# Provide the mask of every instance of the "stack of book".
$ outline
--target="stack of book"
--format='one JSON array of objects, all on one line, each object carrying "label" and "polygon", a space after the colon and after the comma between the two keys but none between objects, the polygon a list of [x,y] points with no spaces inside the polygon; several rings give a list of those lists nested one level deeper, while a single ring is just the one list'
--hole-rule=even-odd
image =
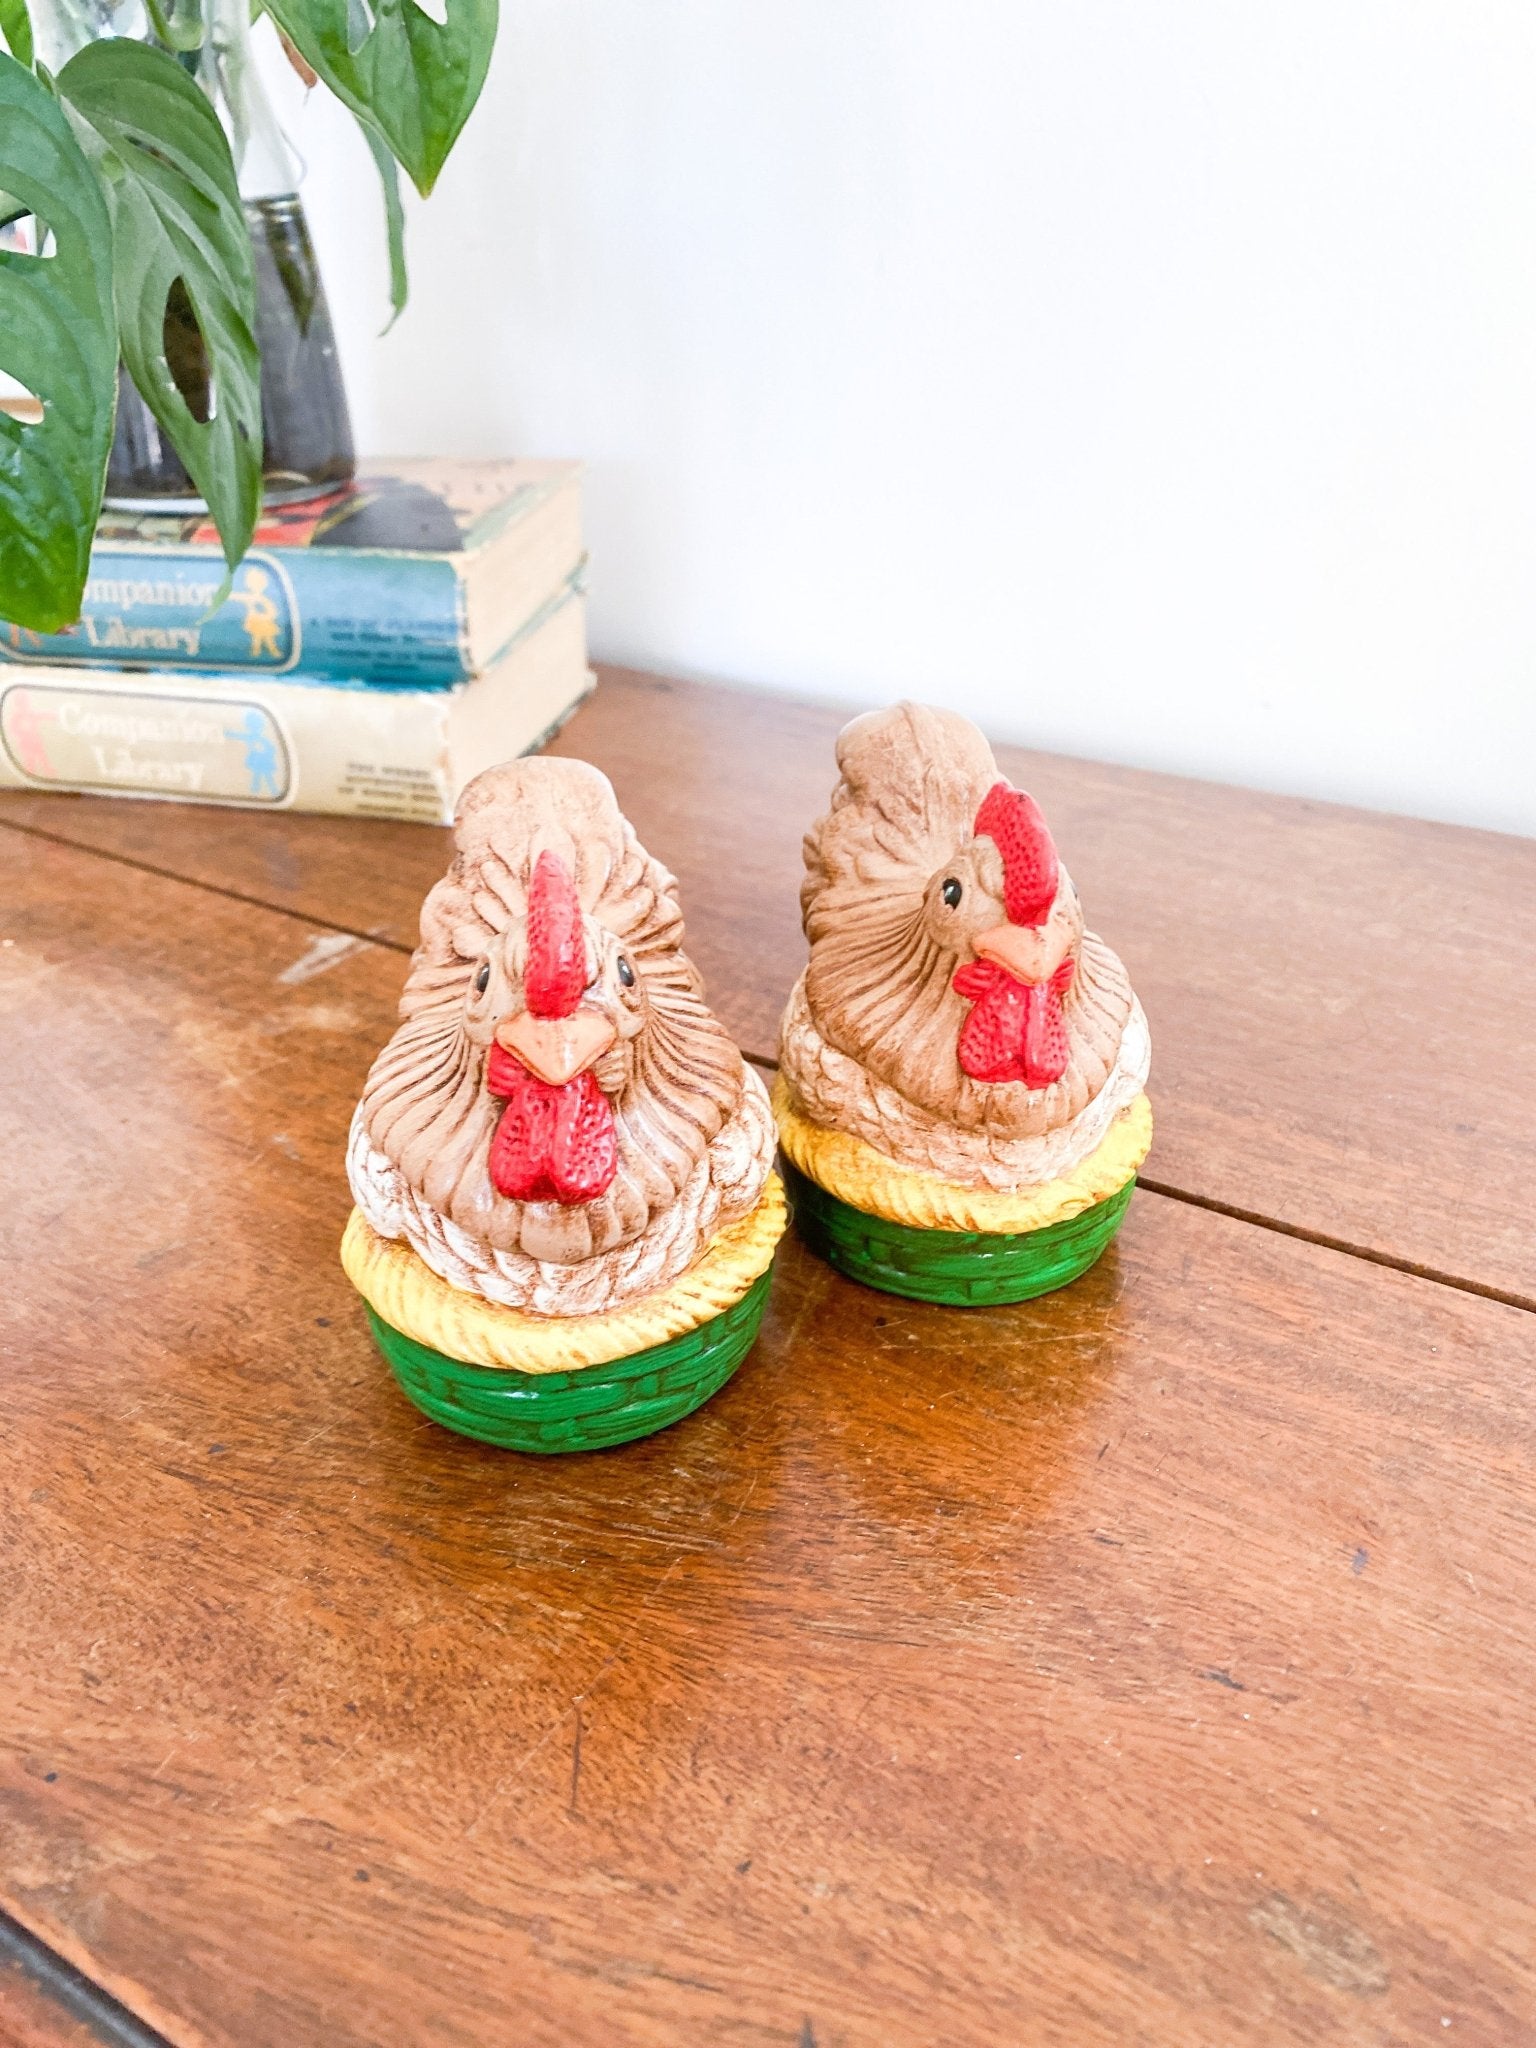
[{"label": "stack of book", "polygon": [[80,621],[52,636],[0,624],[0,784],[447,822],[460,788],[483,767],[534,747],[555,731],[591,686],[585,639],[579,464],[550,461],[422,461],[376,466],[343,491],[267,513],[222,602],[225,567],[214,532],[203,516],[108,513],[98,529]]}]

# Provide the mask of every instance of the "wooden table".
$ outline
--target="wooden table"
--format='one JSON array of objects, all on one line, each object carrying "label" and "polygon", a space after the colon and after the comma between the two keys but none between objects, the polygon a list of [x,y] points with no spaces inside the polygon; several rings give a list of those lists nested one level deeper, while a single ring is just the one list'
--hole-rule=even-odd
[{"label": "wooden table", "polygon": [[[626,1451],[542,1462],[485,1451],[427,1424],[391,1388],[336,1260],[349,1110],[392,1016],[419,898],[445,859],[433,830],[38,796],[0,803],[0,1003],[7,1160],[0,1701],[0,2040],[323,2048],[719,2043],[735,2048],[1501,2043],[1536,2041],[1536,1245],[1531,1228],[1536,845],[1007,750],[1006,770],[1041,795],[1094,922],[1124,954],[1153,1020],[1159,1139],[1116,1250],[1069,1292],[1017,1309],[952,1313],[865,1293],[786,1243],[761,1343],[730,1387],[688,1423]],[[798,838],[830,789],[833,711],[613,671],[558,744],[607,768],[644,839],[675,867],[713,1002],[753,1057],[771,1064],[778,1007],[798,965]]]}]

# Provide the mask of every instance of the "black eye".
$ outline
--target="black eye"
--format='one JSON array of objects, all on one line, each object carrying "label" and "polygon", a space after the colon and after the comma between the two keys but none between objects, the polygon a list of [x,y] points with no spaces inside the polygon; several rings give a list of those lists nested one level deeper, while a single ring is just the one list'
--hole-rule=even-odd
[{"label": "black eye", "polygon": [[488,986],[490,975],[490,965],[488,961],[482,963],[475,977],[474,986],[476,993],[483,994]]},{"label": "black eye", "polygon": [[630,988],[635,985],[635,972],[632,965],[626,956],[620,954],[617,960],[617,971],[618,977],[623,986]]},{"label": "black eye", "polygon": [[960,903],[963,892],[961,883],[957,878],[949,877],[942,884],[941,895],[944,902],[948,907],[954,908]]}]

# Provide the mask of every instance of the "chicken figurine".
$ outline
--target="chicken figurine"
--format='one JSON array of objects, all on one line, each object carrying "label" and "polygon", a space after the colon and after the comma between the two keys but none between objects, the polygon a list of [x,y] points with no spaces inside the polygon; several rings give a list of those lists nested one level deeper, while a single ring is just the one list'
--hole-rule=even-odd
[{"label": "chicken figurine", "polygon": [[343,1266],[366,1304],[377,1344],[404,1390],[433,1419],[481,1441],[533,1452],[606,1447],[653,1432],[691,1412],[723,1384],[755,1340],[785,1210],[767,1090],[704,1003],[700,977],[686,955],[673,876],[640,846],[603,774],[579,761],[531,757],[482,773],[461,796],[451,868],[427,895],[395,1033],[372,1066],[352,1126],[347,1167],[356,1205],[343,1240]]},{"label": "chicken figurine", "polygon": [[802,1236],[844,1273],[886,1292],[957,1305],[1018,1301],[1069,1283],[1097,1259],[1120,1222],[1151,1139],[1148,1026],[1120,961],[1084,924],[1077,896],[1036,802],[1002,778],[986,739],[962,716],[909,703],[856,718],[838,738],[839,779],[828,812],[807,835],[801,900],[810,958],[784,1016],[775,1109],[793,1212]]}]

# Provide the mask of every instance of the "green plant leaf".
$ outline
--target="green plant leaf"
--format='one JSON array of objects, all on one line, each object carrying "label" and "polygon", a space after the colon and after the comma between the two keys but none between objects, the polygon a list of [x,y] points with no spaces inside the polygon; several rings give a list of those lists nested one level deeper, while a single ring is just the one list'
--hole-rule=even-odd
[{"label": "green plant leaf", "polygon": [[89,44],[59,74],[59,93],[92,131],[114,217],[116,257],[114,287],[122,351],[128,371],[209,507],[232,569],[248,548],[260,504],[262,455],[259,357],[254,337],[255,300],[250,240],[227,138],[210,103],[170,54],[126,38]]},{"label": "green plant leaf", "polygon": [[18,62],[30,69],[34,59],[33,34],[26,0],[0,0],[0,27],[10,51]]},{"label": "green plant leaf", "polygon": [[481,90],[496,34],[498,0],[446,0],[446,20],[440,25],[414,0],[267,0],[267,11],[325,83],[364,121],[373,123],[423,196],[429,193]]},{"label": "green plant leaf", "polygon": [[43,257],[0,249],[0,365],[44,404],[42,421],[26,424],[0,413],[0,618],[37,631],[52,632],[76,620],[102,495],[115,415],[118,342],[112,291],[113,224],[93,168],[78,144],[63,111],[44,84],[11,56],[0,55],[0,186],[35,215],[52,236],[53,254]]},{"label": "green plant leaf", "polygon": [[358,117],[358,124],[375,162],[381,182],[385,209],[387,242],[390,272],[391,318],[383,331],[387,332],[408,302],[408,278],[404,242],[405,221],[396,162],[387,144],[370,123]]}]

